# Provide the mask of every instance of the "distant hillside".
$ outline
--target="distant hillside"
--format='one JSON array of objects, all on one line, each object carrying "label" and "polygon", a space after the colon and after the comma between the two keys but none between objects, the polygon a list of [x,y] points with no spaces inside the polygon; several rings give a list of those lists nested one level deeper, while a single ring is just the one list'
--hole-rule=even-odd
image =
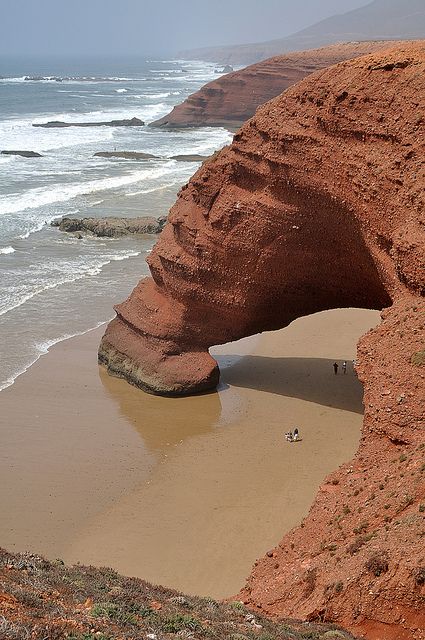
[{"label": "distant hillside", "polygon": [[334,43],[347,41],[417,39],[425,38],[425,0],[373,0],[370,4],[344,14],[330,17],[287,37],[267,42],[233,46],[205,48],[179,52],[179,57],[186,59],[200,59],[225,64],[245,65],[287,52],[315,48]]}]

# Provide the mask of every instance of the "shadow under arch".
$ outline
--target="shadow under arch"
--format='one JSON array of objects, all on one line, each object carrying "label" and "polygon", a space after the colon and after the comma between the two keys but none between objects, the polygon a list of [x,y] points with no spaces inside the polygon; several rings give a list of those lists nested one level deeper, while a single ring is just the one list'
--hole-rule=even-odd
[{"label": "shadow under arch", "polygon": [[[297,398],[325,406],[363,414],[363,388],[352,367],[352,362],[348,363],[346,376],[342,374],[335,375],[333,369],[333,360],[325,358],[272,357],[259,355],[248,355],[243,357],[232,355],[216,357],[221,370],[221,382],[232,386],[259,390],[288,397]],[[236,361],[232,364],[228,364],[232,359]],[[221,367],[225,361],[226,365]]]}]

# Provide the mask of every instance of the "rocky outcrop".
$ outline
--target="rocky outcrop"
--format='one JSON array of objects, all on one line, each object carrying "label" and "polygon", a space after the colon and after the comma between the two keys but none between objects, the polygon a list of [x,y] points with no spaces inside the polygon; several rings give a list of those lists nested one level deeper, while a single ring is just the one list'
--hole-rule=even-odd
[{"label": "rocky outcrop", "polygon": [[185,162],[200,162],[206,160],[209,156],[197,154],[183,154],[171,156],[168,158],[161,156],[156,156],[152,154],[142,152],[130,151],[104,151],[102,152],[95,152],[94,157],[127,159],[132,160],[170,159]]},{"label": "rocky outcrop", "polygon": [[198,154],[182,154],[178,155],[172,156],[169,158],[171,159],[184,162],[202,162],[206,160],[209,156],[202,155]]},{"label": "rocky outcrop", "polygon": [[49,128],[56,128],[79,127],[97,127],[101,126],[122,127],[134,127],[143,126],[146,124],[141,120],[135,117],[134,118],[128,119],[116,120],[100,122],[74,122],[50,121],[46,123],[33,123],[32,127]]},{"label": "rocky outcrop", "polygon": [[129,151],[104,151],[100,152],[96,152],[93,157],[112,158],[126,159],[135,160],[143,160],[158,159],[158,156],[151,154],[143,152]]},{"label": "rocky outcrop", "polygon": [[235,135],[233,144],[205,163],[181,191],[164,230],[148,260],[152,277],[141,281],[127,300],[116,307],[117,317],[108,325],[98,356],[111,372],[151,392],[165,394],[192,393],[215,387],[219,377],[217,365],[208,352],[210,345],[231,341],[253,333],[281,328],[297,317],[325,309],[348,306],[382,309],[382,323],[359,341],[357,371],[364,386],[365,417],[361,442],[356,457],[324,481],[307,518],[256,566],[241,596],[248,606],[270,615],[334,621],[371,639],[420,640],[425,626],[425,560],[423,550],[425,496],[424,379],[423,358],[425,270],[424,197],[424,118],[420,109],[425,97],[425,42],[419,45],[400,47],[343,63],[317,73],[262,107]]},{"label": "rocky outcrop", "polygon": [[342,14],[338,13],[284,38],[258,43],[205,48],[180,52],[177,57],[190,60],[199,59],[224,64],[245,65],[287,52],[324,46],[330,44],[347,41],[386,40],[393,40],[423,38],[425,31],[425,9],[423,0],[374,0],[362,6]]},{"label": "rocky outcrop", "polygon": [[222,126],[236,128],[253,115],[258,107],[281,93],[315,71],[325,68],[344,60],[361,56],[388,47],[389,42],[354,42],[278,56],[229,74],[207,84],[178,105],[167,115],[152,123],[151,126],[183,127],[206,126]]},{"label": "rocky outcrop", "polygon": [[151,217],[123,218],[116,217],[94,218],[71,218],[65,217],[60,220],[56,220],[51,223],[51,226],[57,227],[62,231],[73,233],[88,233],[100,237],[121,237],[126,235],[143,234],[156,234],[161,232],[166,222],[166,217],[157,218]]},{"label": "rocky outcrop", "polygon": [[1,153],[3,155],[10,155],[19,156],[27,158],[44,157],[40,153],[32,151],[24,150],[2,150]]}]

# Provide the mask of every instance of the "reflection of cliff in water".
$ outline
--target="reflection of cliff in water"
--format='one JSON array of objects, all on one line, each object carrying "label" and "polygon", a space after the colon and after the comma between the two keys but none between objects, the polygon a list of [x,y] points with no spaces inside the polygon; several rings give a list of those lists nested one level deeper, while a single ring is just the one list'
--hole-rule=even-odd
[{"label": "reflection of cliff in water", "polygon": [[173,398],[155,396],[144,393],[122,380],[110,376],[103,367],[99,367],[99,374],[101,382],[106,392],[118,405],[120,412],[126,420],[132,423],[150,451],[155,452],[160,452],[168,446],[176,444],[192,436],[206,434],[214,429],[220,420],[222,408],[219,395],[215,392],[204,395]]}]

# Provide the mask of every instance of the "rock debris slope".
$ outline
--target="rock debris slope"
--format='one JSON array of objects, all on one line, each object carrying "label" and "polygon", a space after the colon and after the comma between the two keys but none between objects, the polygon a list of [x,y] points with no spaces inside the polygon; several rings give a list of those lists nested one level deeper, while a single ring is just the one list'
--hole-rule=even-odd
[{"label": "rock debris slope", "polygon": [[425,624],[425,534],[424,339],[425,307],[424,160],[425,46],[425,42],[387,50],[320,71],[262,107],[237,133],[232,144],[202,166],[180,193],[167,224],[148,261],[153,277],[140,282],[128,299],[116,307],[117,317],[108,326],[98,355],[111,371],[144,389],[161,394],[195,393],[216,387],[219,371],[207,348],[254,333],[284,327],[295,318],[325,309],[348,306],[382,309],[382,324],[359,340],[357,372],[364,386],[365,415],[361,443],[355,458],[324,481],[306,520],[255,566],[241,597],[249,606],[270,615],[332,621],[372,639],[423,640]]}]

